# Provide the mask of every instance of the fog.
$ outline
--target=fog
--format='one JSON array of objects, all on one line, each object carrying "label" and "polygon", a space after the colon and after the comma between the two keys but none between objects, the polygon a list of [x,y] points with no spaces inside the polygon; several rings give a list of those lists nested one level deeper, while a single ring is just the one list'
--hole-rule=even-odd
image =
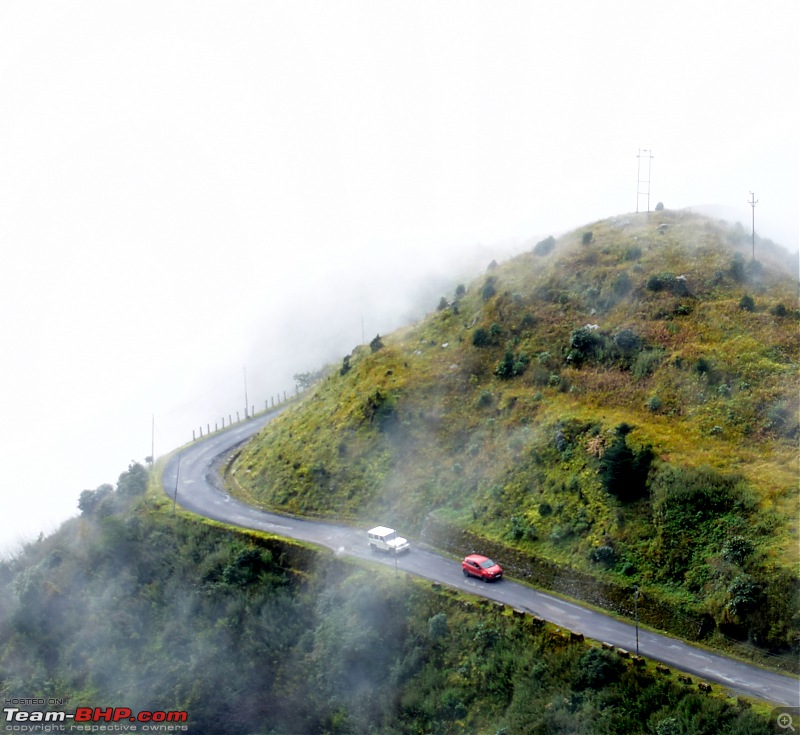
[{"label": "fog", "polygon": [[642,207],[636,153],[651,149],[650,207],[710,206],[749,227],[753,191],[757,232],[792,249],[798,249],[798,6],[795,0],[651,3],[629,2],[504,3],[450,2],[389,4],[369,2],[109,3],[76,1],[0,4],[0,308],[2,312],[2,542],[9,546],[48,530],[75,512],[79,492],[115,480],[131,460],[169,452],[207,425],[251,406],[294,389],[293,375],[339,360],[356,345],[434,310],[441,296],[531,240]]}]

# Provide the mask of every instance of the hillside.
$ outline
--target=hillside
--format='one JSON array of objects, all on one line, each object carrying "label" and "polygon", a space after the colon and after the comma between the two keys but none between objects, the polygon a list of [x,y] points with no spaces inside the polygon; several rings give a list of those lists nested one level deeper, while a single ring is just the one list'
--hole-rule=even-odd
[{"label": "hillside", "polygon": [[[0,721],[9,732],[135,731],[188,732],[198,735],[265,733],[273,735],[463,733],[696,733],[700,735],[762,735],[771,731],[767,708],[683,682],[675,673],[563,634],[537,620],[376,566],[368,568],[286,540],[225,528],[173,510],[160,490],[141,496],[139,480],[129,472],[115,489],[107,485],[82,495],[83,514],[0,565],[0,694],[6,703]],[[187,715],[186,719],[144,726],[128,721],[80,725],[20,722],[11,702],[23,710],[40,710],[35,701],[49,702],[48,712],[128,707],[132,713],[160,711]]]},{"label": "hillside", "polygon": [[491,264],[482,278],[456,287],[424,321],[358,347],[311,390],[304,401],[249,444],[233,462],[227,477],[233,490],[255,504],[292,513],[343,518],[359,524],[385,522],[458,554],[479,545],[512,562],[515,575],[552,587],[555,580],[574,580],[555,588],[629,615],[634,587],[641,587],[645,616],[651,624],[721,646],[744,640],[777,654],[797,647],[798,327],[796,264],[774,244],[757,240],[754,261],[748,232],[685,211],[664,211],[602,220],[558,238],[547,238],[507,263]]}]

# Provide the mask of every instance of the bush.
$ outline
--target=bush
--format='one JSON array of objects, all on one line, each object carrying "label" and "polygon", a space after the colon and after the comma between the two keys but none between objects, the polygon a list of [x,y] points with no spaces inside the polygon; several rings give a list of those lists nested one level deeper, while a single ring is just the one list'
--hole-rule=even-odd
[{"label": "bush", "polygon": [[754,312],[756,308],[754,300],[749,294],[744,294],[741,298],[739,302],[739,308],[746,311],[750,312]]},{"label": "bush", "polygon": [[591,550],[589,557],[591,561],[602,564],[606,566],[610,566],[614,564],[616,560],[616,553],[612,546],[604,545]]},{"label": "bush", "polygon": [[494,276],[486,279],[486,281],[481,291],[481,296],[484,301],[488,301],[490,299],[496,294],[495,280]]},{"label": "bush", "polygon": [[734,536],[724,543],[722,554],[725,561],[741,566],[752,554],[754,550],[753,544],[747,539],[741,536]]},{"label": "bush", "polygon": [[640,348],[641,340],[630,328],[625,328],[618,331],[614,336],[613,340],[618,349],[624,354],[628,354]]},{"label": "bush", "polygon": [[533,247],[533,254],[539,256],[544,256],[549,254],[553,249],[556,243],[555,237],[550,236],[540,241]]},{"label": "bush", "polygon": [[583,233],[582,238],[582,243],[583,245],[587,245],[592,242],[593,238],[593,234],[592,231],[587,231]]},{"label": "bush", "polygon": [[374,353],[378,351],[384,347],[384,345],[379,335],[375,335],[377,336],[370,342],[370,347],[372,352]]},{"label": "bush", "polygon": [[523,352],[516,355],[509,349],[506,349],[503,359],[497,365],[494,372],[499,377],[503,379],[510,379],[522,375],[525,371],[529,362],[528,356]]},{"label": "bush", "polygon": [[473,346],[478,347],[482,347],[489,346],[491,343],[487,330],[481,327],[479,327],[473,332],[472,341]]},{"label": "bush", "polygon": [[631,370],[632,374],[638,379],[642,379],[653,373],[662,361],[665,354],[664,350],[660,348],[650,350],[646,350],[639,353],[633,363]]},{"label": "bush", "polygon": [[573,688],[579,691],[588,689],[599,690],[617,681],[621,675],[624,667],[618,656],[614,653],[600,648],[591,648],[580,659],[577,675],[573,681]]},{"label": "bush", "polygon": [[628,446],[626,436],[631,430],[629,426],[623,423],[617,427],[615,437],[611,444],[604,453],[600,463],[600,478],[604,488],[609,494],[613,495],[623,502],[632,502],[647,495],[647,478],[654,455],[648,446],[636,452]]},{"label": "bush", "polygon": [[594,358],[603,345],[603,340],[596,330],[586,326],[573,330],[570,336],[570,349],[567,356],[567,361],[579,367],[585,361]]},{"label": "bush", "polygon": [[631,290],[632,284],[630,277],[627,272],[624,271],[617,274],[612,284],[612,290],[617,296],[621,297],[627,294]]}]

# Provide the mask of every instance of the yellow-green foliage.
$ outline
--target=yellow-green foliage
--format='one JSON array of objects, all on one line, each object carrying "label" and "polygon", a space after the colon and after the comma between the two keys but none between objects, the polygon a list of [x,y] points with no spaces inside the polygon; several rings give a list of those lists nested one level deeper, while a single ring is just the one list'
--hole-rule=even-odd
[{"label": "yellow-green foliage", "polygon": [[[750,575],[769,596],[775,570],[794,569],[797,547],[798,335],[797,282],[781,264],[789,258],[769,242],[758,242],[758,263],[750,262],[749,240],[742,231],[689,212],[662,212],[605,219],[558,238],[550,255],[525,253],[478,276],[460,296],[419,323],[382,337],[384,348],[357,347],[347,359],[350,370],[333,370],[296,409],[289,411],[246,447],[232,467],[233,486],[250,501],[288,512],[342,518],[365,524],[391,521],[410,534],[420,533],[433,510],[485,535],[600,575],[611,575],[693,599],[701,609],[709,595],[716,595],[711,614],[733,634],[755,630],[726,608],[726,586],[738,575]],[[737,505],[712,530],[704,527],[688,571],[668,579],[658,573],[659,545],[653,501],[620,502],[601,483],[602,458],[622,422],[633,428],[626,440],[634,453],[653,449],[650,485],[671,467],[688,473],[703,468],[746,487],[749,506]],[[749,535],[756,551],[752,559],[734,569],[720,561],[726,535]],[[784,620],[770,635],[784,643],[797,622]],[[598,564],[596,549],[612,547],[614,564]],[[753,298],[754,310],[742,308],[743,295]],[[589,229],[594,237],[584,245],[582,234]]]}]

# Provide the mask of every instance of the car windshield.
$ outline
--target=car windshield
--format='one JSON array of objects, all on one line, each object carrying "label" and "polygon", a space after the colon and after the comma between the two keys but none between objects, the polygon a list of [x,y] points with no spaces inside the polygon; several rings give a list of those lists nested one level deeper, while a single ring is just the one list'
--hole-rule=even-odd
[{"label": "car windshield", "polygon": [[486,560],[480,563],[480,566],[485,569],[491,568],[491,567],[495,566],[495,562],[494,561],[490,559],[486,559]]},{"label": "car windshield", "polygon": [[385,542],[393,541],[396,537],[396,532],[392,531],[392,532],[387,534],[382,537]]}]

